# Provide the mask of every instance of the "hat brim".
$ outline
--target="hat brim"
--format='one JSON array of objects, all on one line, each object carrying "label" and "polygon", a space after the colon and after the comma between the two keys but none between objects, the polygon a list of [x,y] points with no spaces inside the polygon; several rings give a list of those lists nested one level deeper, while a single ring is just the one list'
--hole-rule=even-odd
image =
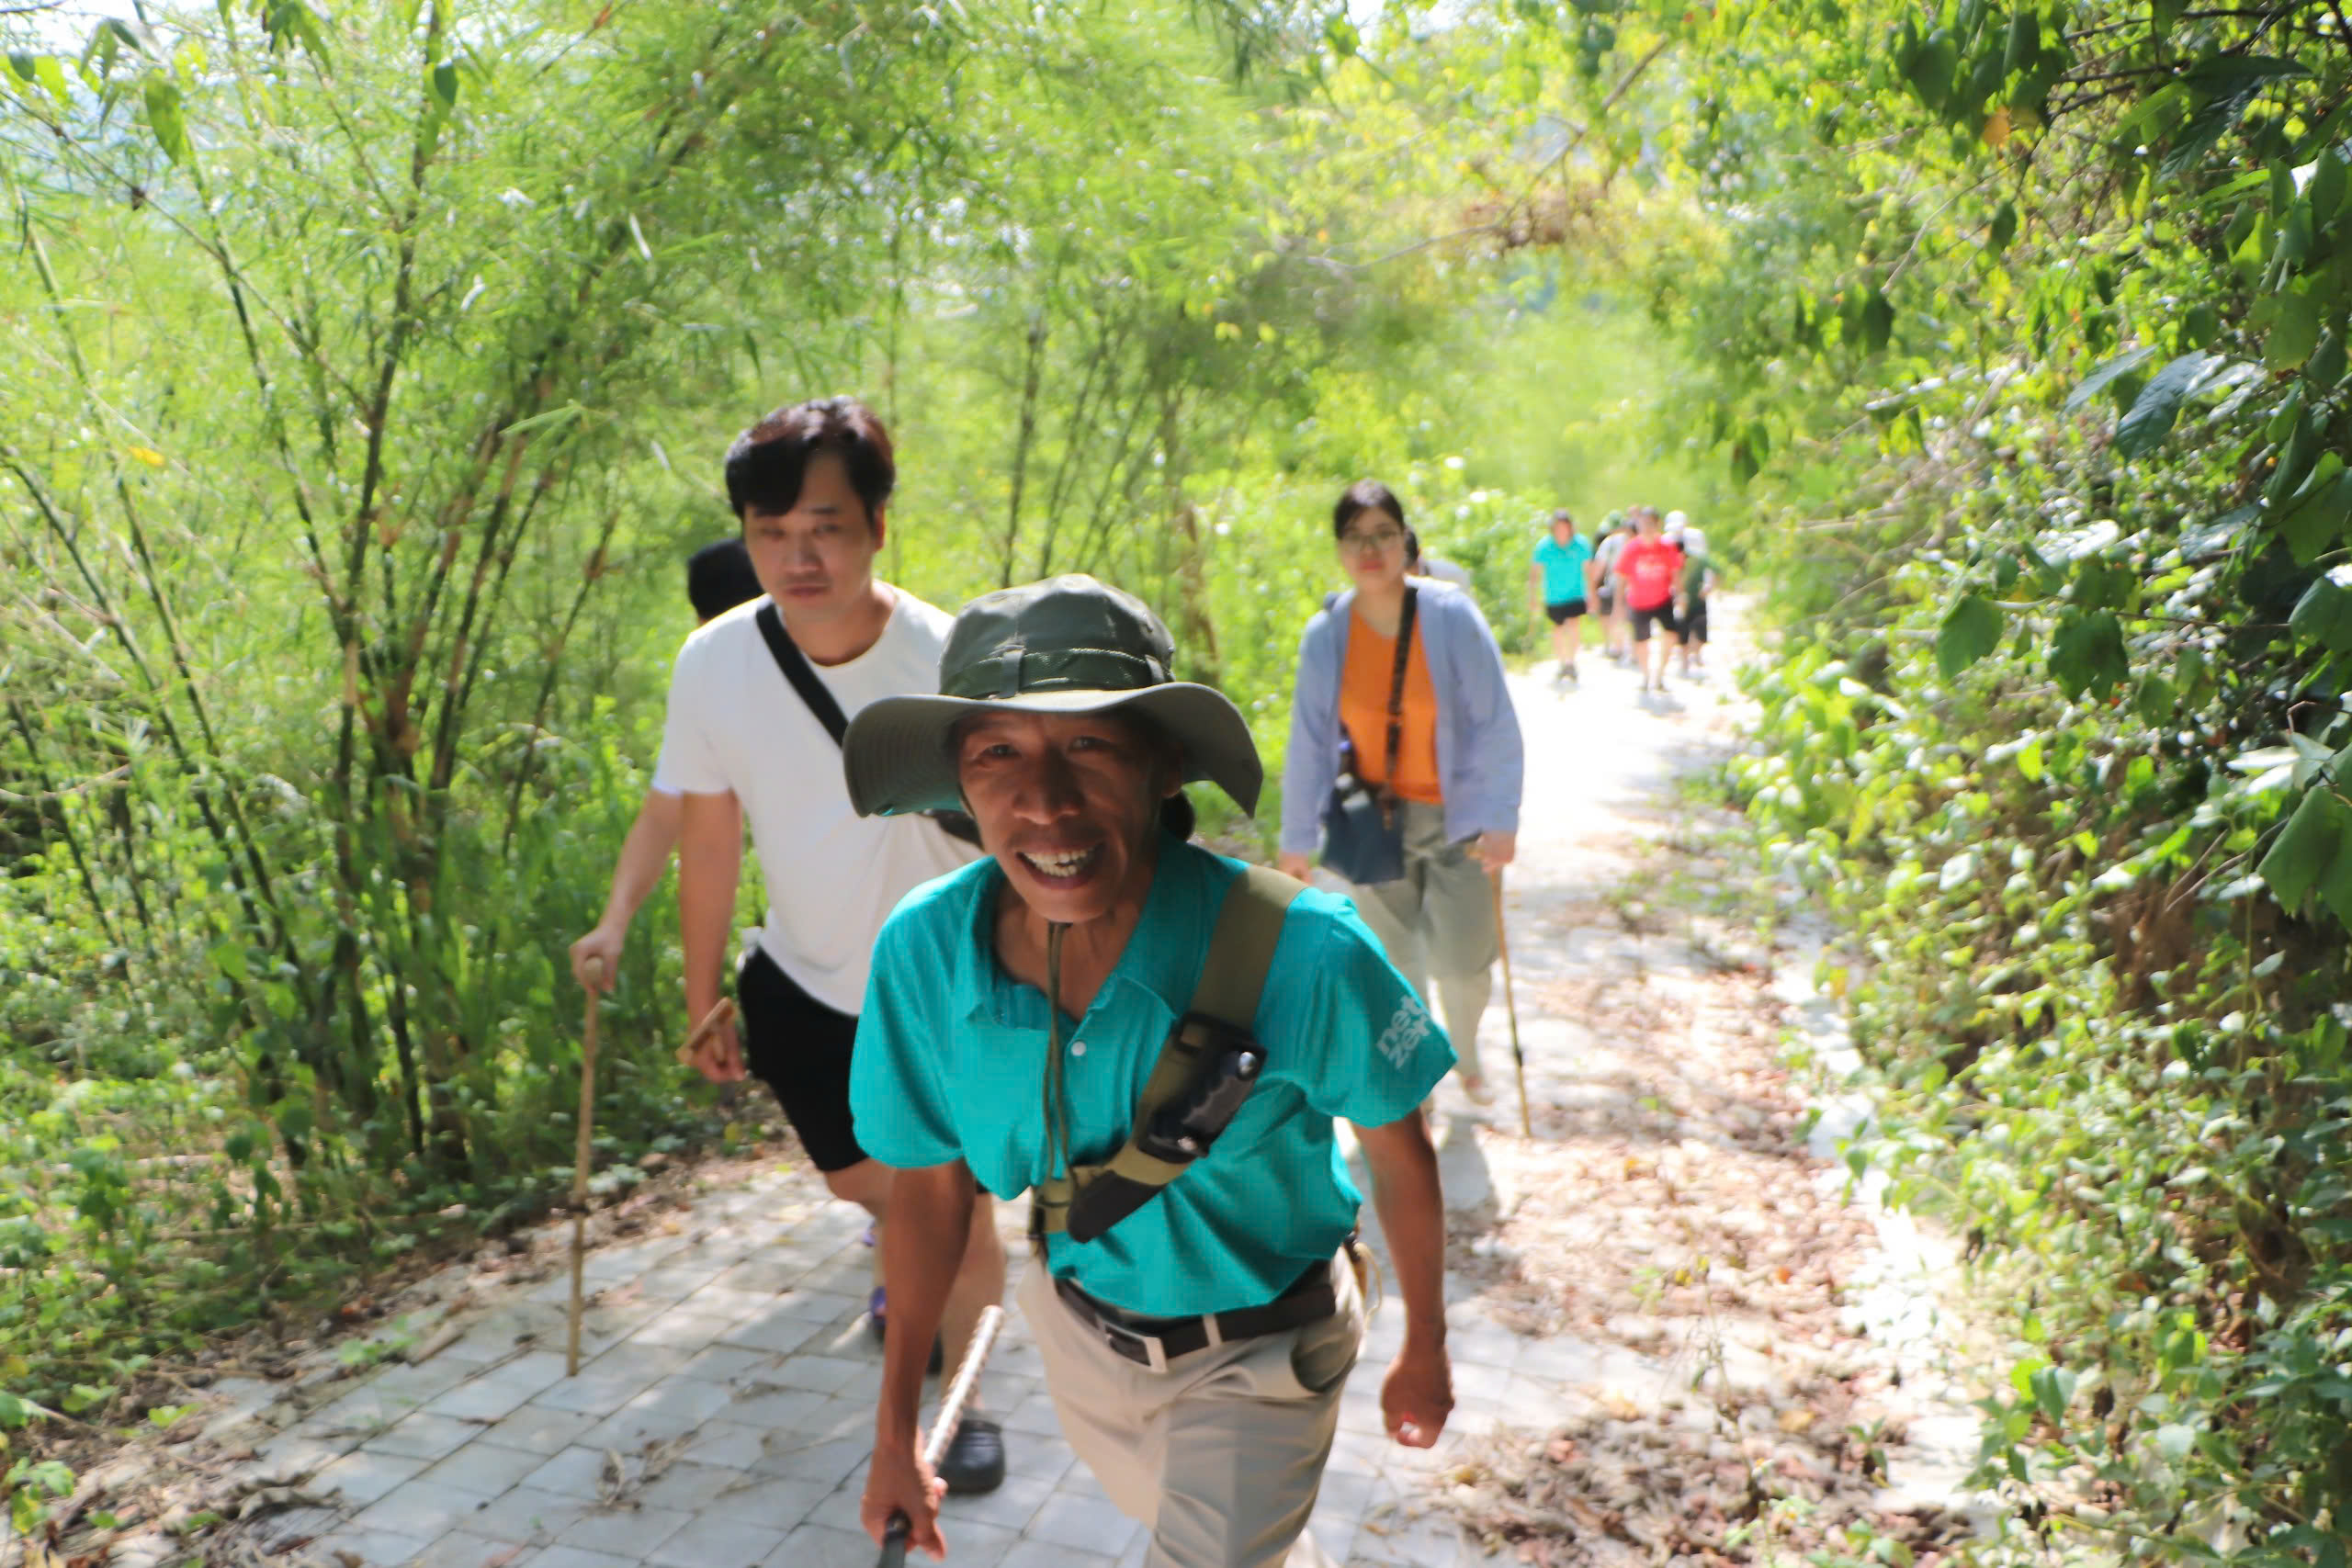
[{"label": "hat brim", "polygon": [[1167,682],[1128,691],[1071,690],[1032,693],[1001,699],[974,700],[939,695],[905,695],[878,699],[857,713],[842,739],[843,763],[850,799],[860,815],[891,815],[961,808],[961,791],[949,739],[955,723],[970,714],[993,711],[1065,715],[1127,711],[1144,715],[1178,741],[1184,752],[1186,782],[1216,783],[1248,814],[1255,814],[1264,772],[1246,722],[1229,699],[1211,687],[1190,682]]}]

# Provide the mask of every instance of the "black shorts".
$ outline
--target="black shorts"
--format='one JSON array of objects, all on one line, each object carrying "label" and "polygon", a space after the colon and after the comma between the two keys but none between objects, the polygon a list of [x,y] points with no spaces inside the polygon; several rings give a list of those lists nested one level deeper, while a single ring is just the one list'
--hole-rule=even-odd
[{"label": "black shorts", "polygon": [[854,1135],[849,1100],[850,1064],[858,1020],[811,998],[763,952],[755,951],[738,974],[737,990],[741,1026],[739,1032],[748,1072],[770,1087],[818,1170],[828,1173],[842,1170],[869,1157]]},{"label": "black shorts", "polygon": [[1598,594],[1596,612],[1600,618],[1607,619],[1612,615],[1614,608],[1614,591],[1604,587]]},{"label": "black shorts", "polygon": [[1681,623],[1681,630],[1687,641],[1703,644],[1708,641],[1708,620],[1707,601],[1702,595],[1692,599],[1688,612]]},{"label": "black shorts", "polygon": [[1581,616],[1587,613],[1587,604],[1582,598],[1565,602],[1547,603],[1544,607],[1545,614],[1554,626],[1559,626],[1573,618]]},{"label": "black shorts", "polygon": [[1647,609],[1636,607],[1630,609],[1633,639],[1638,642],[1649,640],[1653,622],[1669,637],[1679,637],[1682,628],[1675,616],[1672,602],[1668,602]]}]

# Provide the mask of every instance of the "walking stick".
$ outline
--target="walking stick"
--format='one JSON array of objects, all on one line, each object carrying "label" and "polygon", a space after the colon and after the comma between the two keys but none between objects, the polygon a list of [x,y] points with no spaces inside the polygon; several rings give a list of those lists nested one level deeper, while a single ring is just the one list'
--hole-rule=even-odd
[{"label": "walking stick", "polygon": [[694,1029],[686,1040],[676,1051],[675,1059],[680,1065],[694,1066],[701,1046],[718,1027],[733,1020],[737,1010],[737,1005],[732,998],[723,997]]},{"label": "walking stick", "polygon": [[576,1375],[579,1364],[582,1320],[585,1210],[588,1197],[588,1174],[593,1154],[594,1081],[597,1049],[598,987],[603,969],[602,958],[591,955],[586,961],[586,1002],[583,1026],[582,1075],[571,1200],[573,1217],[571,1242],[571,1281],[567,1337],[567,1376]]},{"label": "walking stick", "polygon": [[[922,1450],[924,1467],[936,1470],[954,1437],[967,1402],[977,1386],[979,1373],[991,1350],[1004,1316],[1001,1305],[985,1307]],[[877,1568],[905,1568],[911,1523],[903,1513],[894,1512],[886,1529]]]},{"label": "walking stick", "polygon": [[1498,867],[1491,876],[1497,933],[1505,985],[1507,1010],[1523,1136],[1532,1138],[1532,1124],[1524,1073],[1524,1061],[1518,1024],[1502,896],[1502,872]]}]

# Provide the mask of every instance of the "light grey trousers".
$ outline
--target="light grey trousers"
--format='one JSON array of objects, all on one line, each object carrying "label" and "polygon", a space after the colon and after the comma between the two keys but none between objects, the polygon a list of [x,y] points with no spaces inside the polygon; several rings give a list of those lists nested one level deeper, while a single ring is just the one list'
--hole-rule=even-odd
[{"label": "light grey trousers", "polygon": [[1401,802],[1405,874],[1398,880],[1370,886],[1349,886],[1361,916],[1426,1005],[1439,1011],[1458,1059],[1457,1069],[1468,1080],[1482,1077],[1476,1042],[1479,1024],[1492,995],[1492,968],[1499,955],[1491,883],[1471,843],[1447,840],[1442,807],[1409,801]]},{"label": "light grey trousers", "polygon": [[1306,1530],[1337,1430],[1341,1392],[1362,1348],[1363,1305],[1353,1272],[1342,1255],[1333,1267],[1338,1308],[1330,1316],[1295,1329],[1193,1351],[1158,1372],[1117,1354],[1056,1294],[1046,1267],[1033,1258],[1019,1289],[1017,1302],[1043,1357],[1046,1380],[1066,1438],[1117,1507],[1152,1530],[1145,1568],[1333,1568]]}]

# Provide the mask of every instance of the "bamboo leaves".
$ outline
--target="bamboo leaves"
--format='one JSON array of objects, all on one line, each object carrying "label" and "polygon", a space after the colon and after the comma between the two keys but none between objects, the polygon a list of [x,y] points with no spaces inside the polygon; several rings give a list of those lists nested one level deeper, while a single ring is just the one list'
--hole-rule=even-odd
[{"label": "bamboo leaves", "polygon": [[142,94],[148,125],[160,149],[175,165],[187,163],[190,150],[181,92],[177,85],[161,73],[148,77]]}]

